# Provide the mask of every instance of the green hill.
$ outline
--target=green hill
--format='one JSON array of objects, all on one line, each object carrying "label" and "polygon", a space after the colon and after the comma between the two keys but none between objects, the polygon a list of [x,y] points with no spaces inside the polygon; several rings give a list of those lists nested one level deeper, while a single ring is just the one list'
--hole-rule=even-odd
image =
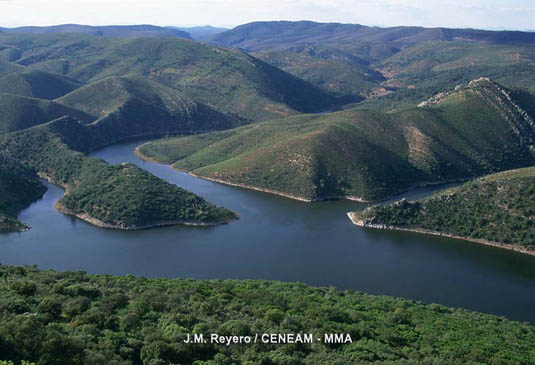
[{"label": "green hill", "polygon": [[3,113],[0,113],[0,134],[28,128],[38,124],[44,123],[57,118],[65,116],[71,116],[87,123],[95,119],[92,116],[80,111],[51,101],[7,94],[0,94],[0,109]]},{"label": "green hill", "polygon": [[500,44],[515,42],[535,44],[535,34],[531,32],[503,31],[490,31],[471,29],[458,29],[411,27],[406,26],[394,27],[370,27],[357,24],[323,23],[308,21],[260,21],[242,25],[217,35],[211,41],[215,43],[240,48],[250,51],[285,48],[292,45],[308,43],[308,44],[328,46],[355,52],[372,60],[384,59],[396,53],[401,49],[414,44],[435,41],[452,41],[460,39],[469,40],[475,42],[484,42]]},{"label": "green hill", "polygon": [[[276,66],[334,92],[351,91],[370,99],[362,104],[362,108],[384,111],[400,110],[440,92],[451,91],[457,86],[479,77],[489,77],[509,88],[524,88],[535,94],[534,82],[535,66],[534,48],[535,36],[533,32],[491,31],[468,29],[405,27],[380,28],[349,24],[282,21],[284,22],[255,22],[237,27],[214,37],[213,42],[219,44],[246,50]],[[345,62],[348,57],[359,60],[356,65]],[[329,58],[324,57],[328,48]]]},{"label": "green hill", "polygon": [[473,240],[481,240],[502,243],[504,247],[525,249],[533,254],[535,247],[535,167],[503,172],[487,176],[444,191],[424,200],[413,202],[402,201],[386,206],[374,206],[363,211],[350,213],[356,224],[369,227],[415,229],[426,230],[463,237]]},{"label": "green hill", "polygon": [[113,76],[139,75],[179,91],[195,100],[242,119],[253,120],[260,120],[295,114],[301,112],[316,112],[331,109],[339,104],[338,100],[332,95],[294,76],[242,52],[209,46],[178,38],[168,39],[148,38],[128,39],[116,39],[93,37],[81,35],[48,35],[0,34],[0,46],[16,48],[20,51],[20,56],[15,62],[32,68],[54,73],[59,73],[82,82],[94,82]]},{"label": "green hill", "polygon": [[22,72],[13,72],[5,76],[0,78],[0,93],[4,93],[51,100],[64,95],[76,89],[82,85],[79,82],[60,75],[52,74],[37,70],[29,70]]},{"label": "green hill", "polygon": [[[214,207],[203,199],[176,186],[168,183],[131,164],[115,165],[111,166],[99,159],[89,158],[71,148],[75,146],[81,149],[93,149],[97,143],[103,143],[100,127],[93,125],[84,125],[69,117],[65,117],[21,131],[0,136],[0,155],[20,162],[36,171],[40,176],[66,188],[66,193],[57,206],[62,212],[76,216],[98,226],[127,229],[134,229],[171,224],[216,224],[226,222],[236,218],[235,214],[223,208]],[[106,136],[109,140],[113,140],[114,136]]]},{"label": "green hill", "polygon": [[178,29],[148,25],[93,26],[73,24],[65,24],[53,26],[28,26],[13,28],[1,28],[2,32],[11,33],[51,34],[58,33],[77,33],[103,37],[124,38],[136,38],[145,37],[168,38],[177,37],[191,39],[191,37],[188,33]]},{"label": "green hill", "polygon": [[393,56],[373,65],[379,71],[388,79],[381,85],[395,92],[384,97],[362,104],[364,108],[375,108],[379,110],[388,110],[401,106],[406,106],[437,93],[451,91],[457,86],[479,77],[488,77],[507,87],[518,89],[523,88],[535,94],[535,49],[531,43],[526,44],[517,42],[501,43],[473,42],[465,41],[429,42],[415,45],[402,50]]},{"label": "green hill", "polygon": [[[383,296],[375,296],[329,288],[314,288],[307,285],[265,281],[153,279],[129,276],[89,275],[83,272],[40,271],[35,268],[0,266],[0,289],[3,294],[0,298],[0,359],[15,361],[27,360],[41,364],[123,363],[128,364],[228,364],[297,364],[302,365],[373,363],[442,363],[529,364],[535,356],[535,328],[531,325],[481,313]],[[312,334],[314,344],[262,344],[262,334],[289,334]],[[210,337],[211,333],[223,336],[250,336],[252,343],[258,333],[257,343],[224,345],[216,343]],[[349,334],[352,341],[344,344],[326,344],[323,336],[330,333]],[[206,343],[184,343],[187,334],[203,334]]]},{"label": "green hill", "polygon": [[55,100],[59,103],[82,111],[92,115],[95,119],[94,125],[100,132],[101,137],[105,140],[104,144],[109,144],[109,141],[140,136],[186,133],[203,132],[230,128],[241,124],[237,119],[219,112],[201,103],[197,103],[179,92],[147,79],[137,76],[109,77],[82,87],[63,97]]},{"label": "green hill", "polygon": [[308,200],[347,196],[367,200],[382,199],[421,184],[461,179],[507,169],[532,165],[535,161],[534,149],[535,125],[532,117],[516,102],[509,90],[489,80],[480,78],[450,94],[438,96],[417,108],[390,114],[354,109],[322,115],[304,115],[260,123],[232,130],[204,135],[162,140],[144,145],[137,151],[143,156],[163,163],[172,163],[173,167],[190,171],[202,177],[288,195]]},{"label": "green hill", "polygon": [[346,97],[350,101],[358,101],[372,93],[384,79],[382,75],[370,67],[369,63],[347,52],[329,48],[307,45],[293,46],[283,50],[270,50],[253,53],[255,56],[279,68],[337,95],[342,98]]}]

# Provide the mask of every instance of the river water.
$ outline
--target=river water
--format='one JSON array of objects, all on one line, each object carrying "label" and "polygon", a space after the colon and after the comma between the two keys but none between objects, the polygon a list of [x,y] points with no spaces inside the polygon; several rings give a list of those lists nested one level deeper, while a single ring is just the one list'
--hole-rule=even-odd
[{"label": "river water", "polygon": [[[363,209],[367,204],[348,201],[305,203],[268,194],[220,184],[192,177],[185,173],[174,171],[168,166],[142,161],[133,154],[134,147],[143,142],[130,142],[109,147],[91,154],[112,163],[132,162],[160,177],[195,193],[218,205],[226,207],[240,214],[241,220],[216,227],[191,227],[177,226],[139,231],[123,231],[98,228],[77,219],[63,215],[54,209],[54,203],[64,194],[62,189],[49,183],[46,195],[21,213],[19,219],[33,227],[29,232],[0,235],[0,263],[14,265],[36,265],[41,269],[70,270],[84,270],[90,273],[130,274],[152,277],[259,279],[297,281],[319,286],[331,286],[374,294],[384,294],[466,308],[505,316],[509,318],[535,323],[535,257],[458,240],[412,233],[363,229],[352,224],[346,215],[346,211]],[[412,199],[428,195],[438,187],[417,189],[401,196]]]}]

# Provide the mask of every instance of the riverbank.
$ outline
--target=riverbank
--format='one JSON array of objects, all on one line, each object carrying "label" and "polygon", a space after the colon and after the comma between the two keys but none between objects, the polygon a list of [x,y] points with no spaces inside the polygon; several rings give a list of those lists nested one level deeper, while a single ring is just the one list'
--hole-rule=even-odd
[{"label": "riverbank", "polygon": [[160,221],[145,225],[136,225],[114,224],[109,224],[91,216],[87,213],[76,213],[68,209],[58,201],[55,205],[56,209],[63,214],[77,217],[77,218],[97,227],[112,229],[129,230],[141,230],[160,227],[178,225],[192,226],[209,227],[229,223],[231,220],[210,223],[206,222],[199,222],[179,220],[171,221]]},{"label": "riverbank", "polygon": [[410,232],[452,238],[499,248],[513,251],[528,255],[535,256],[535,250],[531,251],[514,245],[510,245],[498,242],[481,239],[459,236],[443,232],[419,228],[412,228],[381,224],[371,224],[357,218],[354,212],[347,212],[347,214],[352,223],[360,227],[384,230],[390,230]]},{"label": "riverbank", "polygon": [[175,168],[172,163],[164,163],[143,154],[140,150],[146,145],[153,142],[149,141],[134,148],[134,154],[143,161],[170,166],[173,170],[187,173],[192,176],[198,178],[230,186],[238,187],[246,189],[258,191],[291,199],[308,203],[335,200],[348,200],[363,203],[380,203],[389,200],[398,195],[403,194],[415,189],[446,184],[459,183],[469,180],[468,178],[456,179],[433,182],[422,182],[384,198],[375,200],[367,200],[361,197],[349,196],[350,195],[327,196],[316,198],[308,198],[267,188],[263,188],[255,186],[231,182],[221,179],[220,179],[198,175],[188,170]]}]

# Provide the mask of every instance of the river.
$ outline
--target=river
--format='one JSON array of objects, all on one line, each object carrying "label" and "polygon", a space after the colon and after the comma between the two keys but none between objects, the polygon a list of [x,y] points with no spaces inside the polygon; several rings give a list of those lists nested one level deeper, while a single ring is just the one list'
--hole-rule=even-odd
[{"label": "river", "polygon": [[[41,269],[70,270],[83,270],[90,273],[131,274],[150,277],[175,277],[205,279],[256,279],[298,281],[317,286],[332,286],[374,294],[389,295],[465,308],[535,323],[535,257],[459,240],[406,232],[384,231],[362,229],[352,224],[346,215],[346,211],[363,209],[367,204],[349,201],[333,201],[306,203],[268,194],[220,184],[200,179],[172,170],[169,166],[143,161],[134,155],[134,148],[142,141],[114,145],[91,154],[112,163],[132,162],[160,177],[195,193],[218,205],[226,207],[240,214],[241,220],[216,227],[194,227],[176,226],[138,231],[123,231],[98,228],[54,210],[54,203],[64,194],[61,188],[47,183],[48,190],[44,197],[20,213],[19,219],[33,227],[27,232],[0,235],[0,263],[14,265],[36,265]],[[438,187],[430,187],[414,190],[401,196],[411,199],[428,195]]]}]

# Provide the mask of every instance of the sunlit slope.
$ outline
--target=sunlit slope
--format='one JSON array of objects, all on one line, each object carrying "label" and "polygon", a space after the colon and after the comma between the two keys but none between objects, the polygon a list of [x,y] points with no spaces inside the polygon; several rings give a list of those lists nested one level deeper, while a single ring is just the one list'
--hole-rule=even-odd
[{"label": "sunlit slope", "polygon": [[94,118],[88,114],[61,104],[46,100],[0,93],[0,109],[3,113],[0,113],[0,133],[5,133],[31,127],[35,125],[43,123],[65,116],[72,116],[84,122],[91,122]]},{"label": "sunlit slope", "polygon": [[452,91],[457,86],[479,77],[488,77],[505,86],[514,89],[524,89],[535,94],[535,46],[531,43],[522,43],[522,37],[515,41],[513,37],[509,42],[478,42],[463,40],[432,42],[427,42],[413,45],[386,59],[374,64],[374,68],[383,74],[387,80],[381,85],[394,92],[387,96],[366,102],[362,107],[380,110],[387,110],[398,109],[427,98],[431,95],[446,91]]},{"label": "sunlit slope", "polygon": [[271,121],[219,133],[158,141],[143,146],[139,152],[149,158],[168,163],[174,162],[174,167],[191,171],[200,176],[282,193],[310,200],[346,196],[368,200],[381,199],[419,184],[466,178],[516,167],[527,166],[535,163],[533,148],[534,129],[533,120],[511,97],[508,90],[489,80],[477,80],[451,94],[445,95],[417,108],[394,114],[388,114],[354,109],[322,115],[305,115]]},{"label": "sunlit slope", "polygon": [[127,133],[133,134],[133,130],[137,130],[137,134],[153,135],[169,133],[187,133],[226,129],[242,124],[236,118],[219,112],[201,103],[197,103],[180,92],[139,76],[128,76],[126,77],[109,77],[85,86],[57,100],[57,102],[83,111],[94,116],[96,124],[110,129],[110,136],[121,134],[121,130],[128,128]]}]

